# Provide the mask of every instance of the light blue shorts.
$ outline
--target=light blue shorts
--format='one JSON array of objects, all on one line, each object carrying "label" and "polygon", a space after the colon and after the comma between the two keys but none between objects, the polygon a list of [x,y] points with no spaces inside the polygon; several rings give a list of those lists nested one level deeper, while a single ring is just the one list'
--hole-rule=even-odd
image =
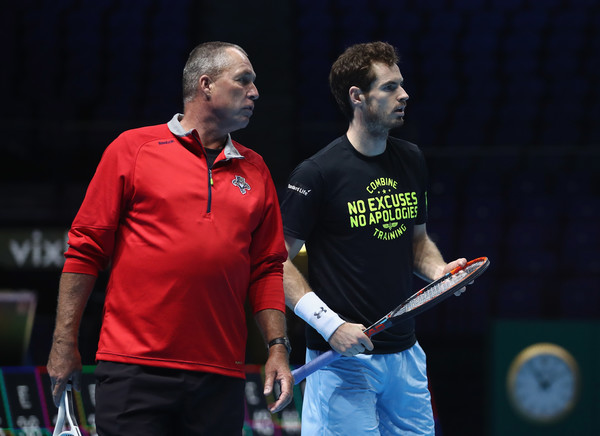
[{"label": "light blue shorts", "polygon": [[[308,377],[305,388],[302,413],[302,436],[326,435],[354,436],[367,435],[435,435],[434,421],[426,371],[426,356],[417,342],[413,347],[400,353],[379,355],[359,355],[352,357],[343,357]],[[307,350],[307,363],[322,353],[318,351]]]}]

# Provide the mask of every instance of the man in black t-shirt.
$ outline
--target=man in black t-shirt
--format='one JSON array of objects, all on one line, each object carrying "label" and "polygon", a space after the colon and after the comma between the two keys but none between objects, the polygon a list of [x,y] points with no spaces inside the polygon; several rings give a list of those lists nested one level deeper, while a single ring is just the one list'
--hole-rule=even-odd
[{"label": "man in black t-shirt", "polygon": [[[284,269],[284,284],[287,304],[307,323],[307,362],[331,347],[345,357],[307,378],[302,417],[302,435],[393,434],[434,434],[434,426],[423,351],[416,340],[413,320],[404,322],[369,339],[362,331],[413,293],[412,273],[431,281],[467,261],[462,258],[446,264],[436,246],[427,236],[427,171],[422,153],[416,145],[389,136],[389,130],[402,126],[408,96],[404,89],[395,48],[385,42],[375,42],[351,46],[333,64],[329,79],[332,91],[340,107],[349,120],[348,132],[298,166],[291,175],[282,204],[284,230],[289,256]],[[309,270],[308,283],[291,262],[304,243],[307,249]]]}]

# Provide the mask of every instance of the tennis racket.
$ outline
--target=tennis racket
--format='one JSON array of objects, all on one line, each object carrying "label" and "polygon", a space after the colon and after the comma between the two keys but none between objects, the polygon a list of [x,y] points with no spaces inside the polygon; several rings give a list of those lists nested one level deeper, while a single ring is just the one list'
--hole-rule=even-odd
[{"label": "tennis racket", "polygon": [[[59,407],[57,419],[53,434],[53,436],[82,436],[75,417],[75,410],[73,406],[73,396],[71,383],[69,381],[63,393]],[[68,425],[68,430],[63,431],[65,424],[65,417]]]},{"label": "tennis racket", "polygon": [[[414,294],[393,310],[365,330],[365,334],[370,337],[408,318],[414,317],[444,300],[479,277],[488,267],[490,263],[487,257],[481,257],[470,261],[463,267],[457,267],[440,278],[432,282]],[[342,355],[333,350],[329,350],[306,364],[292,371],[296,385],[304,380],[307,376],[338,359]]]}]

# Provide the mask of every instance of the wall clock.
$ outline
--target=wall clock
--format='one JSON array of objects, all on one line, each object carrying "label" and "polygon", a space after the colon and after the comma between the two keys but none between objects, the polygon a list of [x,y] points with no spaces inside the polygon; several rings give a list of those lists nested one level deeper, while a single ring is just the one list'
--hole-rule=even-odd
[{"label": "wall clock", "polygon": [[550,423],[558,421],[570,413],[576,404],[580,382],[580,375],[578,365],[573,356],[564,348],[552,343],[537,343],[523,349],[512,361],[507,374],[507,393],[511,404],[520,415],[531,421],[539,423]]}]

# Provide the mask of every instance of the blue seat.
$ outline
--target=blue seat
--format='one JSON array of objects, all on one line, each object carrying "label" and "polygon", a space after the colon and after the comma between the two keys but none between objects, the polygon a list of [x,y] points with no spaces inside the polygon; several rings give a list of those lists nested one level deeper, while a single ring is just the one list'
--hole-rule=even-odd
[{"label": "blue seat", "polygon": [[[189,10],[191,0],[180,0],[176,1],[168,0],[158,0],[156,9],[154,9],[151,17],[152,23],[158,29],[167,28],[170,26],[177,27],[181,25],[182,17],[190,13]],[[158,34],[162,37],[166,35],[172,38],[186,40],[184,32],[159,32]]]},{"label": "blue seat", "polygon": [[521,146],[524,144],[535,144],[536,133],[533,124],[522,117],[522,115],[517,109],[511,112],[511,118],[501,118],[493,127],[493,134],[491,134],[491,145],[500,146]]},{"label": "blue seat", "polygon": [[94,118],[100,120],[115,119],[119,119],[123,120],[135,118],[136,114],[133,103],[130,99],[121,97],[119,100],[102,102],[97,104],[94,109]]},{"label": "blue seat", "polygon": [[561,268],[568,273],[585,277],[593,277],[600,278],[600,258],[598,255],[598,246],[590,248],[588,247],[580,246],[573,249],[567,247],[562,254]]},{"label": "blue seat", "polygon": [[[465,20],[465,15],[456,10],[446,10],[444,11],[437,11],[431,14],[429,20],[429,34],[434,35],[443,36],[451,40],[457,36],[463,25]],[[426,2],[430,4],[434,2]]]},{"label": "blue seat", "polygon": [[499,251],[502,232],[502,226],[505,210],[502,206],[502,202],[500,198],[484,196],[469,196],[466,201],[459,210],[463,209],[461,215],[458,217],[461,224],[460,232],[458,234],[458,245],[457,249],[461,256],[474,257],[484,256],[499,258]]},{"label": "blue seat", "polygon": [[542,278],[528,274],[524,276],[512,276],[504,281],[499,285],[495,300],[496,302],[494,316],[502,318],[535,318],[542,315],[542,306],[541,301],[545,284]]},{"label": "blue seat", "polygon": [[434,56],[442,56],[448,58],[452,63],[453,59],[449,56],[454,48],[455,42],[454,35],[440,31],[426,33],[418,42],[419,50],[427,54],[427,58]]},{"label": "blue seat", "polygon": [[[549,102],[547,106],[543,108],[542,115],[544,122],[540,135],[540,142],[546,146],[569,146],[583,142],[583,130],[581,125],[581,121],[587,114],[582,103],[575,100],[569,100],[561,101],[557,100]],[[560,123],[555,121],[556,116],[560,116]]]},{"label": "blue seat", "polygon": [[467,32],[460,40],[460,46],[461,52],[470,57],[471,56],[479,57],[488,55],[489,56],[493,56],[500,46],[500,42],[497,33],[487,30],[482,30],[482,31],[475,29]]},{"label": "blue seat", "polygon": [[[459,96],[460,88],[454,77],[440,76],[434,80],[428,81],[425,87],[421,92],[421,99],[427,101],[431,101],[432,105],[436,105],[443,108],[441,109],[447,113],[448,113],[449,109],[445,103]],[[409,105],[411,104],[409,99]]]},{"label": "blue seat", "polygon": [[545,39],[549,53],[548,59],[551,63],[555,55],[562,56],[566,54],[573,55],[584,49],[584,44],[586,44],[586,38],[583,32],[579,29],[575,30],[571,29],[561,29],[556,30]]},{"label": "blue seat", "polygon": [[[582,75],[574,75],[569,78],[569,84],[568,101],[574,103],[575,103],[583,108],[583,100],[587,99],[592,91],[594,93],[595,87],[589,78]],[[548,78],[547,85],[549,89],[560,89],[561,86],[564,86],[564,77],[557,75]],[[554,98],[549,100],[548,106],[552,105],[560,107],[560,102],[566,100],[555,95]],[[578,117],[584,114],[578,113]]]},{"label": "blue seat", "polygon": [[466,179],[466,185],[460,187],[468,197],[479,197],[502,198],[504,194],[507,178],[504,168],[486,163],[482,163],[478,160],[476,164],[478,167],[468,172]]},{"label": "blue seat", "polygon": [[299,15],[298,22],[299,29],[302,33],[302,38],[299,39],[301,40],[314,34],[323,35],[328,32],[333,24],[333,16],[328,12],[326,3],[322,2],[315,2],[313,1],[305,11],[300,10]]},{"label": "blue seat", "polygon": [[524,32],[531,33],[532,35],[541,33],[540,32],[549,24],[548,11],[544,10],[533,10],[528,8],[526,9],[522,9],[516,12],[511,21],[511,25],[512,31],[509,33],[518,32]]},{"label": "blue seat", "polygon": [[502,48],[507,57],[509,58],[518,54],[537,57],[542,46],[543,41],[541,32],[527,28],[525,29],[518,29],[506,35],[506,37],[502,39]]},{"label": "blue seat", "polygon": [[497,35],[506,25],[507,14],[501,14],[496,11],[482,10],[477,13],[475,18],[468,21],[468,25],[467,28],[469,32],[484,34],[492,34]]},{"label": "blue seat", "polygon": [[507,184],[512,178],[516,171],[522,163],[521,151],[508,149],[498,149],[492,152],[488,150],[488,153],[483,153],[474,159],[474,164],[477,167],[472,170],[473,175],[468,178],[471,184],[476,184],[480,177],[494,178],[497,183],[501,183],[503,195],[507,189]]},{"label": "blue seat", "polygon": [[597,6],[592,6],[590,1],[590,7],[589,9],[582,5],[584,7],[576,7],[578,6],[563,9],[560,14],[556,14],[553,18],[551,23],[553,28],[553,32],[559,32],[563,31],[576,34],[581,34],[588,24],[596,24],[597,14]]},{"label": "blue seat", "polygon": [[497,73],[500,66],[498,58],[490,53],[481,53],[481,52],[474,55],[465,57],[458,67],[459,67],[462,74],[467,77],[468,81],[466,85],[468,90],[472,87],[478,87],[481,89],[492,89],[499,90],[499,83],[493,78]]},{"label": "blue seat", "polygon": [[[473,191],[466,187],[465,193],[467,197],[463,207],[464,219],[467,221],[475,220],[493,224],[503,216],[506,210],[502,197],[498,195],[474,195]],[[489,228],[491,231],[489,237],[497,238],[500,233],[496,230]]]},{"label": "blue seat", "polygon": [[[598,186],[598,181],[595,177],[596,175],[584,170],[573,168],[572,171],[564,170],[564,176],[563,181],[557,185],[557,195],[563,198],[577,198],[581,201],[587,201],[586,198],[590,198],[594,187]],[[570,167],[577,165],[577,163],[572,161],[568,161]],[[586,165],[589,169],[589,161],[586,160],[583,164],[585,169]],[[566,160],[563,156],[562,160]]]},{"label": "blue seat", "polygon": [[455,145],[473,147],[481,147],[487,144],[487,124],[492,118],[492,101],[489,105],[480,107],[465,100],[461,105],[456,106],[453,112],[453,119],[448,129],[445,142],[449,145]]},{"label": "blue seat", "polygon": [[560,286],[560,303],[561,317],[572,319],[592,319],[596,320],[600,318],[600,292],[598,292],[598,277],[572,277],[563,281]]},{"label": "blue seat", "polygon": [[476,13],[477,15],[485,13],[485,9],[484,5],[481,1],[475,0],[453,0],[452,7],[462,13]]},{"label": "blue seat", "polygon": [[[529,153],[522,157],[522,170],[526,172],[534,173],[543,173],[545,181],[547,179],[552,185],[552,192],[558,194],[561,189],[566,186],[569,182],[570,167],[572,163],[563,151],[541,148],[539,149],[531,148]],[[560,177],[560,184],[555,180]]]},{"label": "blue seat", "polygon": [[[551,13],[560,10],[561,6],[562,0],[546,0],[542,1],[534,1],[528,2],[528,7],[527,9],[531,10],[535,13],[542,12]],[[500,3],[503,1],[501,0],[495,0],[495,2]],[[521,9],[526,9],[525,7]]]},{"label": "blue seat", "polygon": [[514,10],[519,10],[524,8],[526,0],[491,0],[491,6],[493,10],[497,12],[500,11],[505,11],[503,12]]},{"label": "blue seat", "polygon": [[525,202],[532,200],[546,203],[556,201],[551,196],[554,192],[552,183],[553,179],[552,175],[547,173],[539,168],[527,168],[526,170],[517,172],[511,176],[509,186],[511,195],[510,199],[519,206],[521,202]]},{"label": "blue seat", "polygon": [[524,53],[513,53],[506,56],[505,62],[503,65],[503,72],[512,77],[518,78],[507,89],[514,92],[512,86],[519,83],[519,81],[525,79],[528,84],[536,84],[541,87],[542,82],[537,75],[537,70],[539,62],[534,53],[532,52],[526,52]]},{"label": "blue seat", "polygon": [[445,209],[451,208],[451,210],[455,210],[456,206],[456,201],[453,199],[458,188],[463,186],[463,178],[459,171],[461,171],[462,166],[453,165],[457,160],[447,159],[443,159],[448,166],[448,168],[437,168],[433,158],[431,158],[429,167],[430,169],[430,185],[429,194],[430,198],[435,198],[440,200],[443,202],[450,200],[449,204],[444,204]]},{"label": "blue seat", "polygon": [[[423,11],[429,13],[443,13],[446,9],[446,0],[430,0],[428,1],[418,1],[414,3],[415,8],[419,11]],[[389,2],[388,5],[389,8]]]},{"label": "blue seat", "polygon": [[[585,217],[577,216],[577,213],[569,213],[569,217],[567,222],[564,226],[562,248],[562,253],[566,256],[575,251],[586,251],[588,252],[600,247],[600,227],[598,224],[598,217],[591,216]],[[576,200],[573,202],[569,201],[570,206],[574,207],[576,212],[578,207],[577,205],[578,201]],[[571,212],[571,207],[568,211]]]},{"label": "blue seat", "polygon": [[389,8],[389,0],[384,0],[385,13],[383,19],[384,27],[386,31],[385,33],[390,36],[390,42],[400,49],[401,53],[403,52],[403,42],[406,43],[406,38],[403,37],[398,39],[398,41],[392,41],[394,35],[401,29],[403,35],[417,33],[422,28],[423,24],[422,15],[402,8]]},{"label": "blue seat", "polygon": [[[451,296],[431,311],[438,312],[439,324],[437,331],[443,331],[452,334],[482,335],[487,329],[491,304],[492,303],[493,291],[490,285],[488,273],[481,277],[472,285],[467,287],[466,293],[460,296]],[[420,329],[419,319],[417,317],[418,328]]]},{"label": "blue seat", "polygon": [[[600,195],[596,193],[591,194],[579,193],[574,195],[570,198],[569,219],[576,221],[582,221],[590,224],[595,220],[597,220],[596,225],[598,226],[600,222]],[[584,228],[583,231],[589,231],[589,228]]]},{"label": "blue seat", "polygon": [[530,251],[537,249],[548,249],[555,250],[557,243],[556,235],[560,233],[561,227],[557,221],[545,221],[522,219],[512,219],[503,238],[508,253],[512,253],[523,250]]},{"label": "blue seat", "polygon": [[[600,56],[585,56],[582,60],[582,74],[587,77],[592,77],[600,68]],[[600,52],[600,32],[597,33],[599,34],[596,38],[597,42],[595,43],[595,47],[592,47],[589,51],[589,53],[596,53]]]},{"label": "blue seat", "polygon": [[338,16],[339,23],[343,29],[352,31],[351,33],[370,31],[378,24],[374,13],[372,13],[371,6],[366,0],[354,0],[351,8],[343,8]]},{"label": "blue seat", "polygon": [[555,273],[558,269],[560,258],[556,250],[551,248],[546,248],[535,247],[528,249],[524,248],[518,251],[512,252],[505,260],[509,268],[510,273],[512,273],[527,277],[541,277]]},{"label": "blue seat", "polygon": [[[427,57],[422,61],[423,74],[429,78],[428,83],[443,77],[448,77],[454,79],[457,73],[459,66],[448,52],[443,51]],[[406,76],[405,72],[402,73]]]}]

